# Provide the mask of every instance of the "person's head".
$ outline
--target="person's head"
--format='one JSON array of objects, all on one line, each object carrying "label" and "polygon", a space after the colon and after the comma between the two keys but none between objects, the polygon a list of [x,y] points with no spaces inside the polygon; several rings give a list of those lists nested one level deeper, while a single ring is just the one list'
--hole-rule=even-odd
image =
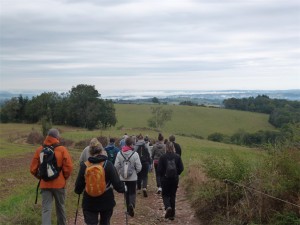
[{"label": "person's head", "polygon": [[143,135],[140,133],[137,137],[138,140],[143,140]]},{"label": "person's head", "polygon": [[132,137],[128,137],[125,141],[126,146],[132,146],[134,143],[134,141]]},{"label": "person's head", "polygon": [[101,144],[98,140],[97,138],[92,138],[89,145],[91,147],[96,147],[101,145]]},{"label": "person's head", "polygon": [[163,141],[164,139],[163,135],[160,133],[159,133],[158,137],[158,141]]},{"label": "person's head", "polygon": [[125,141],[128,137],[127,133],[125,133],[122,138],[123,138]]},{"label": "person's head", "polygon": [[170,143],[171,142],[175,142],[175,136],[173,135],[172,134],[169,138]]},{"label": "person's head", "polygon": [[95,156],[101,154],[103,150],[100,146],[95,146],[90,148],[89,152],[91,156]]},{"label": "person's head", "polygon": [[165,145],[168,141],[168,139],[165,139],[164,142]]},{"label": "person's head", "polygon": [[109,141],[111,143],[115,143],[115,139],[114,138],[110,138]]},{"label": "person's head", "polygon": [[55,137],[53,138],[59,139],[60,135],[59,131],[58,130],[58,129],[53,128],[48,131],[48,136]]},{"label": "person's head", "polygon": [[173,143],[169,141],[166,143],[166,152],[170,152],[175,153],[175,148]]}]

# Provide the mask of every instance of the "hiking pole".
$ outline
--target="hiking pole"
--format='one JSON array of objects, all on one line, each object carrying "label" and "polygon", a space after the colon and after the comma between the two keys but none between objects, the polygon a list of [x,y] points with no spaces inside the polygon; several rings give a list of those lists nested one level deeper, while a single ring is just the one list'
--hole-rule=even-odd
[{"label": "hiking pole", "polygon": [[128,225],[128,217],[127,206],[126,199],[127,187],[124,181],[125,190],[124,195],[125,210],[125,221],[126,223],[124,224]]},{"label": "hiking pole", "polygon": [[75,218],[74,225],[76,225],[78,212],[79,205],[80,199],[80,193],[78,196],[78,200],[76,212]]}]

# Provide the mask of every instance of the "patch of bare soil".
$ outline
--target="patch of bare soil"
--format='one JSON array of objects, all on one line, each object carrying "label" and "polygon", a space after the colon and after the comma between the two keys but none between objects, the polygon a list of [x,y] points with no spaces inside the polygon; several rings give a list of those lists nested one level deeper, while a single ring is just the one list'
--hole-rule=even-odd
[{"label": "patch of bare soil", "polygon": [[[161,195],[156,195],[156,187],[155,178],[152,172],[149,177],[148,188],[148,198],[143,197],[143,194],[137,194],[136,202],[135,215],[133,218],[128,215],[128,225],[162,225],[166,224],[171,225],[201,225],[201,222],[195,218],[193,209],[192,209],[184,191],[184,190],[181,184],[177,190],[176,205],[176,215],[175,220],[172,221],[164,218],[165,212],[163,202]],[[115,192],[115,199],[117,203],[111,220],[111,224],[120,225],[126,224],[125,207],[124,199],[124,195]],[[82,214],[82,209],[80,209],[78,214],[77,221],[77,225],[85,225],[84,220]],[[74,218],[71,218],[68,223],[70,225],[74,225]]]}]

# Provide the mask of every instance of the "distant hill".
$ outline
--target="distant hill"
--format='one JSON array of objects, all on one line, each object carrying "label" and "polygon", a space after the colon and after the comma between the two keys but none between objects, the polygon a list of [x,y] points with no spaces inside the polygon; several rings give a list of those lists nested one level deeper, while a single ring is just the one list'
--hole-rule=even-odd
[{"label": "distant hill", "polygon": [[[147,90],[143,91],[129,90],[122,90],[115,92],[100,92],[102,98],[114,100],[117,103],[134,103],[138,104],[151,103],[153,97],[157,97],[161,101],[170,104],[178,104],[184,101],[191,101],[197,104],[202,105],[200,104],[218,106],[222,105],[223,99],[234,98],[242,98],[255,97],[259,95],[266,95],[274,99],[280,99],[295,100],[300,101],[300,89],[295,90],[220,90],[216,91],[212,90],[207,91],[171,90],[151,91]],[[9,99],[13,97],[18,97],[20,94],[21,96],[31,98],[38,95],[42,93],[42,91],[33,90],[31,91],[21,91],[0,91],[0,104]],[[58,93],[62,93],[61,91],[57,91]]]}]

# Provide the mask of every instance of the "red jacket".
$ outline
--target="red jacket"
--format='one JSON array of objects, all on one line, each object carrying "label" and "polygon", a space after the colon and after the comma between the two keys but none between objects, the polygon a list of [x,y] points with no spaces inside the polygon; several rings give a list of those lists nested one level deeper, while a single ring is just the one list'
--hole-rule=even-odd
[{"label": "red jacket", "polygon": [[[55,148],[55,155],[57,162],[58,167],[62,168],[60,173],[58,177],[54,180],[48,181],[41,180],[40,187],[41,188],[64,188],[66,184],[66,180],[68,179],[71,174],[73,169],[73,165],[71,157],[66,147],[63,146],[59,146]],[[44,146],[40,146],[36,151],[33,158],[31,163],[30,170],[31,174],[38,178],[37,176],[38,170],[40,163],[40,152],[42,151],[43,147]],[[58,144],[59,140],[51,136],[47,136],[44,142],[45,145],[49,145]]]}]

